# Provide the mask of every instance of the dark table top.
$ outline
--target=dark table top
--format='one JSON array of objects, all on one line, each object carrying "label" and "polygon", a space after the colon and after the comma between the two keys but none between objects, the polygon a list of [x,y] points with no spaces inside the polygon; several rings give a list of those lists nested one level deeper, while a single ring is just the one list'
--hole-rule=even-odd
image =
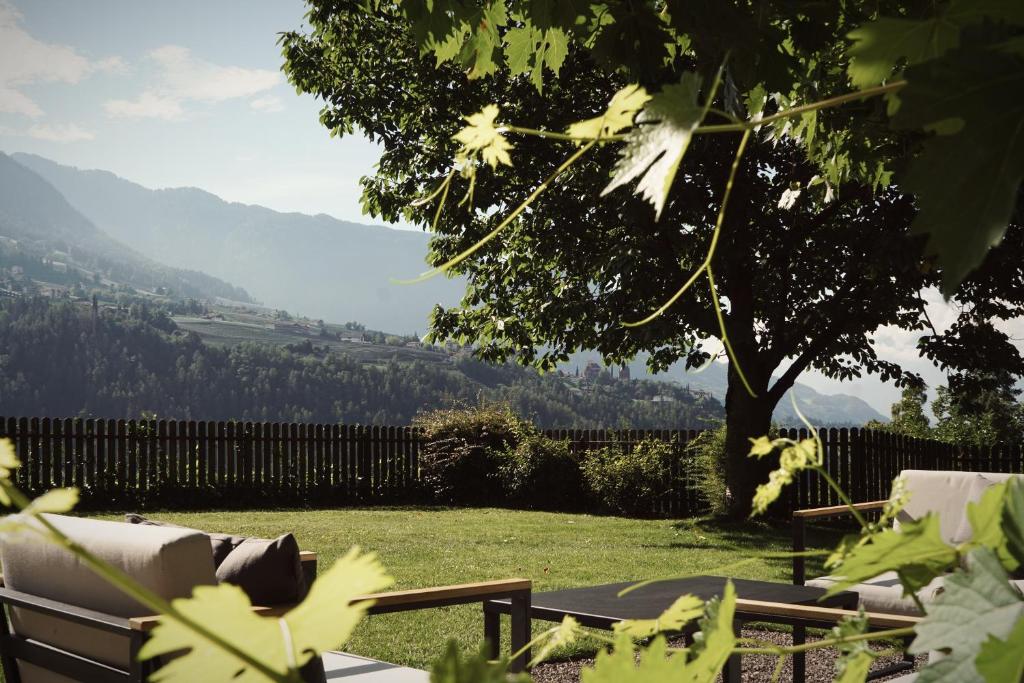
[{"label": "dark table top", "polygon": [[[626,582],[535,593],[531,597],[531,616],[535,618],[559,620],[565,615],[571,615],[597,626],[626,619],[657,619],[679,596],[690,593],[704,600],[723,594],[726,577],[697,576],[661,581],[638,588],[619,598],[618,593],[638,582]],[[855,593],[843,592],[822,601],[826,589],[813,587],[744,579],[732,579],[738,598],[802,605],[818,605],[830,607],[855,607],[857,598]],[[509,600],[490,600],[485,606],[494,611],[508,612]]]}]

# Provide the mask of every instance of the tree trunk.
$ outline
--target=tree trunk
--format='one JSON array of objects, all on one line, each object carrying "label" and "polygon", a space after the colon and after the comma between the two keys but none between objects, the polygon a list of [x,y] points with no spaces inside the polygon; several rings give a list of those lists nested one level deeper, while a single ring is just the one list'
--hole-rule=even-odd
[{"label": "tree trunk", "polygon": [[745,364],[744,369],[757,396],[752,398],[730,363],[728,374],[728,386],[725,404],[726,411],[725,476],[729,494],[729,516],[735,519],[749,517],[754,491],[758,485],[767,481],[768,474],[777,464],[777,457],[771,456],[756,460],[749,457],[750,439],[768,434],[776,401],[768,398],[768,381]]}]

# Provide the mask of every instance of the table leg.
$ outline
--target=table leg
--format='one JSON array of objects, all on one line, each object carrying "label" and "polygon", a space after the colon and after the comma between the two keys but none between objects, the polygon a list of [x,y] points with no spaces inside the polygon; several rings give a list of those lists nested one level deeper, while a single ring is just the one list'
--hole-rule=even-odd
[{"label": "table leg", "polygon": [[485,640],[488,644],[488,656],[492,659],[497,659],[500,655],[500,644],[501,614],[496,611],[489,610],[485,604],[484,609],[484,636]]},{"label": "table leg", "polygon": [[[519,595],[512,595],[511,600],[511,650],[513,654],[525,647],[531,636],[531,593],[527,591]],[[528,648],[513,659],[508,670],[518,672],[524,670],[530,658],[530,652]]]},{"label": "table leg", "polygon": [[[792,658],[793,678],[793,683],[804,683],[806,672],[806,656],[804,652],[798,652],[793,654]],[[792,633],[793,645],[803,645],[806,641],[806,626],[800,625],[794,625]]]}]

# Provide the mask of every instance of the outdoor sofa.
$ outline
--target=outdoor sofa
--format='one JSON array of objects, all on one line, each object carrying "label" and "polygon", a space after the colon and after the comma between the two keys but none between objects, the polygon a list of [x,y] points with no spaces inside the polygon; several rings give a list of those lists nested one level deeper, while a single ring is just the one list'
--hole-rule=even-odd
[{"label": "outdoor sofa", "polygon": [[[5,539],[0,540],[0,557],[4,573],[0,586],[0,658],[6,683],[64,683],[68,681],[141,682],[161,663],[138,661],[136,655],[157,621],[145,608],[97,576],[68,551],[53,544]],[[195,586],[217,584],[211,535],[183,527],[123,523],[47,514],[47,519],[67,536],[167,600],[190,596]],[[361,596],[353,600],[374,599],[370,614],[421,609],[508,597],[518,605],[512,624],[513,649],[525,644],[529,636],[528,608],[532,584],[527,579],[504,580]],[[303,671],[305,680],[340,680],[355,683],[426,683],[428,673],[333,651],[322,656],[323,669],[314,664]],[[291,579],[308,588],[316,574],[316,554],[302,551]],[[291,604],[254,606],[256,611],[270,618],[285,613]],[[522,656],[513,666],[522,667]]]},{"label": "outdoor sofa", "polygon": [[[979,501],[989,487],[1019,475],[1002,473],[916,470],[903,470],[900,475],[904,480],[909,495],[908,502],[895,521],[895,527],[933,512],[938,514],[942,538],[953,546],[972,538],[972,530],[967,515],[967,504]],[[870,612],[914,615],[921,614],[912,598],[903,596],[903,590],[895,572],[889,572],[849,588],[859,594],[861,607]],[[805,525],[808,520],[817,520],[849,514],[849,509],[845,505],[799,510],[793,513],[793,548],[796,554],[805,550]],[[793,556],[793,583],[826,588],[836,583],[835,577],[825,576],[805,581],[805,566],[803,556]],[[939,576],[918,592],[917,596],[925,606],[942,591],[944,578]],[[859,511],[868,512],[881,510],[886,500],[854,504]],[[1013,580],[1018,589],[1024,589],[1024,580]]]}]

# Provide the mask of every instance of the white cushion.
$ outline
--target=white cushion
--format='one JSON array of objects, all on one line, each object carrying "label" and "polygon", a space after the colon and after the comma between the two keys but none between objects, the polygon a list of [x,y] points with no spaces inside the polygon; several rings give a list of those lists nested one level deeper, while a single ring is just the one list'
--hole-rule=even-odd
[{"label": "white cushion", "polygon": [[[907,504],[896,520],[895,527],[899,529],[900,523],[919,519],[931,512],[938,513],[942,538],[947,542],[954,545],[970,538],[970,527],[966,519],[967,502],[977,502],[990,485],[1008,480],[1012,474],[916,470],[904,470],[901,474],[905,479],[909,497]],[[966,532],[966,537],[960,538]]]},{"label": "white cushion", "polygon": [[[46,514],[47,520],[70,538],[165,599],[189,596],[196,585],[212,585],[216,583],[211,545],[207,535],[188,529],[146,526]],[[146,615],[152,612],[98,576],[73,553],[57,545],[26,540],[14,541],[0,539],[0,561],[3,565],[4,583],[10,589],[117,616],[125,617]],[[128,668],[129,662],[129,639],[24,609],[12,609],[10,618],[14,632],[120,668]],[[24,683],[46,683],[70,680],[21,662],[19,666]]]},{"label": "white cushion", "polygon": [[[859,597],[859,606],[868,611],[894,614],[919,615],[919,610],[911,597],[903,595],[903,588],[895,572],[885,572],[877,577],[851,587],[847,590],[857,592]],[[916,593],[918,597],[925,605],[936,598],[942,589],[944,577],[938,577]],[[823,588],[829,588],[836,583],[836,577],[824,576],[807,581],[805,585]]]}]

